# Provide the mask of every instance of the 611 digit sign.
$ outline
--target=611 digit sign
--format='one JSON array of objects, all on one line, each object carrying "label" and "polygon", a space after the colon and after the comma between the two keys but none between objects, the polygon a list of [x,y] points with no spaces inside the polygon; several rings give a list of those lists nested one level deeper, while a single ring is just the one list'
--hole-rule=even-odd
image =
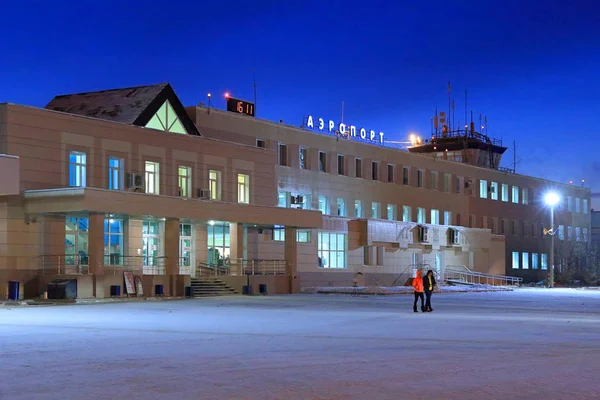
[{"label": "611 digit sign", "polygon": [[227,109],[228,111],[246,115],[254,117],[255,115],[255,107],[254,103],[249,102],[238,99],[232,98],[228,98],[227,103]]}]

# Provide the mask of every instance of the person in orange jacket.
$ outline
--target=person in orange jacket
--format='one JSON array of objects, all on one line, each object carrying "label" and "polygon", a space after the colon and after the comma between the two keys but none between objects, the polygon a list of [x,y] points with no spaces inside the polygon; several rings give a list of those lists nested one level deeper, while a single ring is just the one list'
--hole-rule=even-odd
[{"label": "person in orange jacket", "polygon": [[414,312],[418,312],[417,305],[419,297],[421,301],[421,308],[422,312],[426,312],[424,301],[424,285],[420,270],[416,270],[416,276],[413,280],[412,285],[414,289],[414,303],[413,308]]}]

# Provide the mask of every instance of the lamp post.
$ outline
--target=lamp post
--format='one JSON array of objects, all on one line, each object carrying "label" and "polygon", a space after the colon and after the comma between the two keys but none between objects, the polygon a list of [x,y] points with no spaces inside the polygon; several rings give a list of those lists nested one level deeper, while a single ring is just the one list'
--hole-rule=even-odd
[{"label": "lamp post", "polygon": [[544,200],[546,204],[550,207],[551,220],[550,221],[550,229],[548,233],[551,237],[551,244],[549,266],[549,287],[553,289],[554,283],[554,238],[555,234],[554,223],[554,207],[559,203],[560,199],[559,195],[553,192],[550,192],[545,195]]}]

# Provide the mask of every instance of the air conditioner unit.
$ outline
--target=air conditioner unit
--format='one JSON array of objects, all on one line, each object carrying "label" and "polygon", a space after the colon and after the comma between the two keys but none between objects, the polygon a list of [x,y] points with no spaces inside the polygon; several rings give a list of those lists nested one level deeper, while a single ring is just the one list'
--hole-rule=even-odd
[{"label": "air conditioner unit", "polygon": [[449,229],[448,233],[449,239],[449,243],[452,245],[456,245],[460,244],[460,231],[457,229]]},{"label": "air conditioner unit", "polygon": [[135,173],[129,173],[128,176],[128,188],[131,189],[137,190],[145,188],[144,187],[144,179],[143,175]]},{"label": "air conditioner unit", "polygon": [[290,204],[294,205],[295,203],[296,205],[296,197],[292,195],[290,197]]},{"label": "air conditioner unit", "polygon": [[464,182],[464,187],[467,189],[471,188],[472,183],[473,182],[469,180]]},{"label": "air conditioner unit", "polygon": [[211,196],[210,190],[208,189],[197,189],[197,198],[203,200],[210,200]]},{"label": "air conditioner unit", "polygon": [[491,186],[488,187],[488,192],[491,193],[495,193],[495,187]]},{"label": "air conditioner unit", "polygon": [[425,226],[419,226],[418,229],[418,238],[419,242],[424,243],[429,242],[429,227]]},{"label": "air conditioner unit", "polygon": [[299,195],[295,198],[296,204],[304,204],[304,200],[303,196]]}]

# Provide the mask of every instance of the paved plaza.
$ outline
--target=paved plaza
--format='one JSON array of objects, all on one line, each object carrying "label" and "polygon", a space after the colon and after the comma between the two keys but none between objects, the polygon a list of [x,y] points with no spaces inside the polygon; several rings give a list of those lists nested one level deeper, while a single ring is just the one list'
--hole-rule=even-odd
[{"label": "paved plaza", "polygon": [[413,314],[411,296],[302,295],[259,297],[236,297],[171,301],[150,301],[110,304],[0,308],[0,399],[255,399],[598,399],[600,395],[600,292],[589,290],[565,290],[523,289],[512,292],[484,293],[454,293],[434,296],[434,313]]}]

